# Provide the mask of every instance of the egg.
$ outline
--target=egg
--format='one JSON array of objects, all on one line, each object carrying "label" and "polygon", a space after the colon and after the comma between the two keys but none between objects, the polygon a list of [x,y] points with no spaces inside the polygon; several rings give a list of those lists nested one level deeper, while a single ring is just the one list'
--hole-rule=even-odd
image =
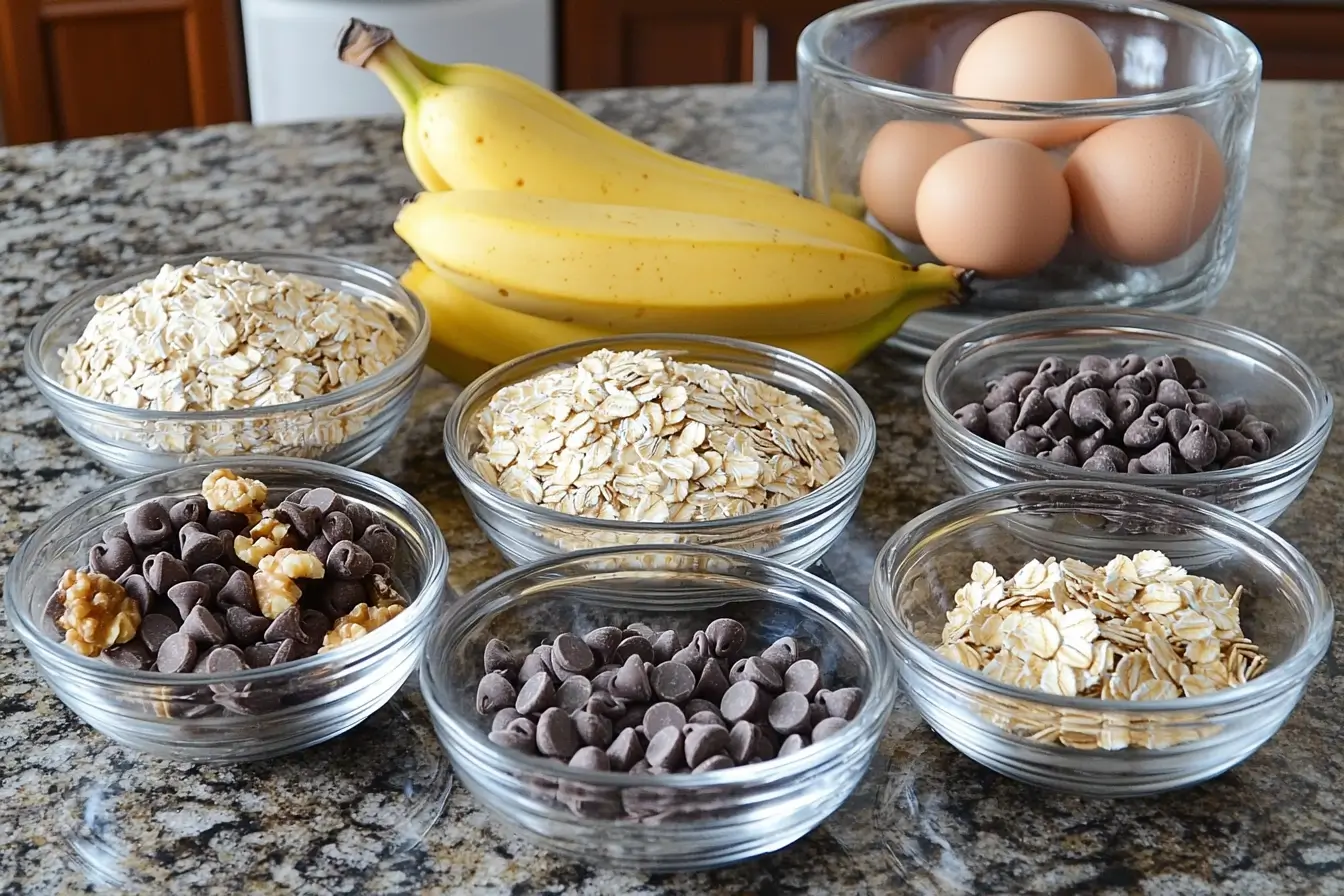
[{"label": "egg", "polygon": [[1069,235],[1071,212],[1069,196],[1062,173],[1050,155],[1034,145],[1013,139],[995,138],[970,142],[945,154],[931,166],[919,186],[915,206],[917,223],[926,246],[943,263],[971,269],[989,278],[1022,277],[1036,272],[1056,257]]},{"label": "egg", "polygon": [[1211,226],[1221,206],[1226,179],[1225,165],[1218,145],[1200,124],[1187,116],[1174,114],[1121,120],[1102,129],[1077,146],[1064,167],[1064,176],[1071,194],[1076,229],[1108,258],[1134,265],[1153,265],[1175,258],[1193,246]]},{"label": "egg", "polygon": [[[958,64],[953,81],[953,93],[961,97],[1013,102],[1055,102],[1116,97],[1118,79],[1109,52],[1094,31],[1073,16],[1049,11],[1031,11],[1009,16],[984,29],[968,46]],[[1027,121],[970,120],[967,125],[986,136],[1018,138],[1047,149],[1074,142],[1099,129],[1105,123],[1097,119],[1058,119]]]},{"label": "egg", "polygon": [[869,211],[877,221],[894,234],[911,242],[922,243],[915,215],[915,199],[919,185],[929,168],[949,151],[973,140],[975,136],[965,129],[953,124],[901,120],[885,123],[870,141],[860,170],[859,183],[860,192]]}]

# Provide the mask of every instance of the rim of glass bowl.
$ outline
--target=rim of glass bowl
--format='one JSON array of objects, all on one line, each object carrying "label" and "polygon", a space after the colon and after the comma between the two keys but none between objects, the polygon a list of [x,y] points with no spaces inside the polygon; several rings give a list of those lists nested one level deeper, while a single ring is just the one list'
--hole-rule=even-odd
[{"label": "rim of glass bowl", "polygon": [[1276,360],[1276,366],[1301,378],[1306,388],[1305,398],[1312,406],[1313,419],[1301,439],[1281,453],[1239,468],[1176,474],[1144,474],[1144,484],[1164,488],[1225,484],[1254,477],[1278,476],[1320,453],[1332,427],[1333,400],[1330,390],[1295,353],[1253,332],[1209,319],[1155,311],[1105,310],[1075,307],[1017,313],[976,325],[953,336],[935,351],[925,366],[922,388],[926,407],[934,420],[938,436],[956,445],[959,451],[974,453],[1023,475],[1045,475],[1067,471],[1067,478],[1092,483],[1113,483],[1127,474],[1096,472],[1017,453],[973,434],[958,423],[941,396],[937,381],[940,374],[964,348],[1018,341],[1026,337],[1096,330],[1134,334],[1136,339],[1148,336],[1175,336],[1209,342],[1229,354],[1240,354],[1236,341]]},{"label": "rim of glass bowl", "polygon": [[[248,420],[319,409],[362,393],[373,393],[413,373],[422,364],[430,333],[428,314],[419,299],[400,285],[398,279],[377,267],[332,255],[261,250],[230,252],[211,251],[173,256],[156,263],[103,279],[79,289],[44,313],[26,340],[23,356],[26,374],[44,396],[75,408],[99,414],[111,413],[128,421],[201,423]],[[372,376],[328,393],[294,402],[229,410],[195,411],[172,411],[131,408],[84,396],[66,387],[59,379],[51,376],[42,362],[42,346],[49,330],[81,308],[90,305],[96,297],[115,291],[118,284],[130,284],[153,278],[164,265],[178,267],[197,263],[207,257],[218,257],[233,261],[257,263],[275,271],[307,277],[318,276],[304,271],[304,266],[316,262],[341,267],[340,277],[353,272],[374,282],[374,290],[364,287],[359,291],[376,291],[379,296],[404,308],[414,331],[401,352],[389,365]]]},{"label": "rim of glass bowl", "polygon": [[[1334,606],[1318,573],[1298,550],[1277,534],[1230,511],[1190,497],[1129,483],[1100,484],[1081,480],[1061,480],[1042,483],[1013,483],[961,496],[919,515],[898,530],[879,551],[870,588],[870,604],[894,647],[904,659],[916,665],[925,674],[952,681],[955,686],[1010,699],[1043,704],[1056,709],[1151,714],[1156,712],[1216,710],[1252,702],[1263,695],[1278,693],[1302,681],[1322,659],[1329,646],[1333,628]],[[1212,528],[1230,533],[1218,536],[1220,541],[1259,546],[1257,556],[1275,555],[1290,576],[1300,582],[1307,597],[1309,618],[1306,636],[1296,650],[1247,684],[1195,697],[1138,702],[1062,696],[1002,683],[944,658],[908,630],[895,614],[895,587],[924,543],[972,519],[996,515],[991,506],[1002,498],[1015,498],[1024,492],[1070,494],[1092,492],[1119,493],[1179,507],[1211,518]],[[1016,512],[999,511],[1008,518]]]},{"label": "rim of glass bowl", "polygon": [[249,458],[230,458],[226,466],[242,474],[283,468],[287,472],[311,475],[316,482],[326,482],[339,493],[342,484],[356,484],[379,496],[382,504],[390,505],[408,517],[412,536],[424,542],[428,561],[421,590],[400,615],[337,652],[313,655],[278,666],[227,673],[171,673],[125,670],[71,651],[42,631],[35,617],[30,614],[28,597],[12,588],[16,572],[28,569],[35,551],[64,520],[78,513],[83,505],[112,498],[118,493],[144,489],[166,479],[197,471],[203,477],[221,464],[213,462],[193,464],[117,482],[67,504],[24,540],[13,560],[4,592],[5,613],[29,650],[57,668],[70,665],[105,684],[132,684],[153,687],[193,687],[213,684],[258,683],[315,670],[335,662],[353,666],[380,652],[386,644],[425,622],[441,601],[449,566],[448,552],[442,534],[430,513],[415,498],[396,485],[370,474],[317,460],[260,456]]},{"label": "rim of glass bowl", "polygon": [[[538,351],[498,366],[477,378],[458,395],[445,420],[443,435],[447,459],[457,478],[486,502],[518,514],[527,514],[552,525],[625,532],[705,532],[732,526],[774,523],[825,506],[832,498],[862,484],[876,449],[876,424],[870,409],[855,389],[840,376],[804,356],[771,346],[733,338],[686,334],[652,333],[598,337]],[[547,357],[572,357],[576,360],[594,349],[637,350],[662,343],[686,343],[692,351],[697,345],[725,349],[767,360],[778,373],[781,363],[803,368],[802,372],[820,380],[834,402],[844,405],[857,422],[855,441],[838,476],[816,490],[782,505],[720,520],[703,520],[683,523],[607,520],[574,515],[519,500],[486,482],[460,450],[456,436],[468,409],[482,397],[487,401],[497,390],[522,380],[514,372]]]},{"label": "rim of glass bowl", "polygon": [[[470,749],[474,757],[488,756],[515,774],[528,773],[599,785],[694,790],[711,786],[754,784],[804,772],[849,752],[886,714],[897,688],[896,666],[885,634],[874,616],[845,591],[811,574],[771,559],[728,549],[687,545],[633,545],[616,548],[598,548],[572,552],[506,571],[478,585],[435,623],[427,640],[420,667],[423,695],[432,714],[450,729],[455,740]],[[544,757],[532,756],[496,745],[476,726],[452,712],[438,697],[449,688],[441,663],[434,663],[432,655],[439,642],[459,640],[461,634],[496,615],[518,600],[519,582],[539,574],[556,573],[589,560],[652,553],[704,558],[717,558],[741,565],[768,567],[783,583],[761,591],[761,600],[785,587],[801,588],[826,599],[824,608],[809,604],[809,611],[827,619],[834,626],[849,630],[866,651],[871,678],[858,714],[838,735],[789,756],[763,763],[692,775],[666,775],[651,779],[613,771],[588,771],[555,764]]]},{"label": "rim of glass bowl", "polygon": [[[812,66],[827,77],[846,82],[853,90],[927,111],[949,113],[990,120],[1050,119],[1109,114],[1144,114],[1210,102],[1231,91],[1257,82],[1262,68],[1261,56],[1252,41],[1231,25],[1204,13],[1161,0],[1126,0],[1122,4],[1094,0],[1048,0],[1052,8],[1069,7],[1126,13],[1137,17],[1167,21],[1211,35],[1229,48],[1235,64],[1230,71],[1210,81],[1155,93],[1115,98],[1023,103],[958,96],[897,83],[863,74],[828,55],[823,42],[836,28],[882,12],[930,5],[931,0],[871,0],[831,11],[809,24],[800,36],[797,53],[800,61]],[[963,4],[982,6],[1001,5],[1001,0],[962,0]],[[936,0],[942,5],[948,5],[947,0]]]}]

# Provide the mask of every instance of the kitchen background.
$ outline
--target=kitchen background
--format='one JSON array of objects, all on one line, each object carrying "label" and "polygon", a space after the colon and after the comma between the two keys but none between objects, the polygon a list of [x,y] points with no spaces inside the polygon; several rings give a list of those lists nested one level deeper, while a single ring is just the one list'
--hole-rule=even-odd
[{"label": "kitchen background", "polygon": [[[352,15],[391,27],[412,47],[438,59],[483,62],[510,69],[558,90],[795,79],[795,40],[807,23],[846,0],[0,0],[0,143],[26,143],[245,120],[263,123],[397,113],[394,101],[376,80],[336,61],[333,42],[341,24]],[[1191,4],[1237,25],[1261,47],[1267,79],[1344,79],[1344,2],[1226,0]]]}]

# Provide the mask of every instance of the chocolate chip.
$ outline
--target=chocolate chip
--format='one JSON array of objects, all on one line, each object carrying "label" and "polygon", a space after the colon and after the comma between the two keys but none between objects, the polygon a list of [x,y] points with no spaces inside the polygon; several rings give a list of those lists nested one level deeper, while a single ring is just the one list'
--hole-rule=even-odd
[{"label": "chocolate chip", "polygon": [[580,675],[575,675],[563,681],[556,690],[556,700],[558,706],[568,712],[572,712],[585,706],[592,695],[592,686],[589,680]]},{"label": "chocolate chip", "polygon": [[557,636],[551,648],[552,663],[557,671],[563,670],[570,673],[583,675],[591,671],[595,666],[595,659],[592,651],[584,641],[576,635],[566,632]]},{"label": "chocolate chip", "polygon": [[508,726],[513,720],[524,718],[513,706],[506,706],[494,713],[491,722],[491,731],[497,731],[502,730]]},{"label": "chocolate chip", "polygon": [[798,659],[788,667],[783,677],[784,690],[803,694],[805,698],[811,698],[820,686],[822,676],[820,668],[815,661],[808,659]]},{"label": "chocolate chip", "polygon": [[1081,462],[1073,446],[1072,437],[1065,437],[1065,439],[1056,444],[1049,451],[1038,453],[1038,458],[1069,466],[1079,466]]},{"label": "chocolate chip", "polygon": [[1218,443],[1212,434],[1217,431],[1212,429],[1202,419],[1191,424],[1188,431],[1179,441],[1178,448],[1181,458],[1194,469],[1199,470],[1214,462],[1218,449]]},{"label": "chocolate chip", "polygon": [[755,725],[748,721],[743,720],[735,723],[729,732],[728,754],[737,764],[744,764],[754,758],[758,758],[764,748],[764,736],[762,731]]},{"label": "chocolate chip", "polygon": [[[499,672],[491,672],[483,676],[478,683],[476,694],[476,711],[483,715],[495,713],[513,704],[518,696],[512,684]],[[518,709],[519,713],[526,714],[526,710]]]},{"label": "chocolate chip", "polygon": [[536,744],[541,754],[567,760],[575,754],[579,747],[579,737],[573,721],[563,710],[553,707],[544,711],[537,723]]},{"label": "chocolate chip", "polygon": [[668,726],[679,728],[683,727],[687,722],[686,715],[680,707],[673,703],[664,701],[652,704],[645,712],[642,724],[645,736],[650,738],[660,730]]},{"label": "chocolate chip", "polygon": [[748,657],[744,657],[735,661],[728,672],[727,677],[730,686],[744,680],[744,671]]},{"label": "chocolate chip", "polygon": [[127,512],[124,519],[130,541],[136,546],[144,548],[160,544],[172,538],[174,529],[168,510],[155,501],[144,501]]},{"label": "chocolate chip", "polygon": [[1246,415],[1238,425],[1236,431],[1246,437],[1250,447],[1248,454],[1252,459],[1261,460],[1266,458],[1272,453],[1273,443],[1278,434],[1277,428],[1270,424],[1255,418]]},{"label": "chocolate chip", "polygon": [[242,671],[248,667],[242,650],[234,645],[223,645],[210,650],[204,657],[203,671],[212,675],[233,673]]},{"label": "chocolate chip", "polygon": [[1176,449],[1169,443],[1163,442],[1140,456],[1138,460],[1143,471],[1150,474],[1167,475],[1179,472],[1178,466],[1182,463]]},{"label": "chocolate chip", "polygon": [[579,749],[569,761],[569,767],[589,771],[609,771],[611,767],[608,756],[603,750],[593,746],[586,746]]},{"label": "chocolate chip", "polygon": [[685,703],[682,708],[688,717],[694,714],[707,711],[718,714],[719,708],[719,701],[699,698],[693,698]]},{"label": "chocolate chip", "polygon": [[795,661],[800,658],[800,649],[797,640],[791,636],[784,636],[775,641],[760,654],[760,659],[772,666],[780,675]]},{"label": "chocolate chip", "polygon": [[1177,370],[1173,359],[1168,355],[1160,355],[1149,360],[1146,364],[1144,369],[1155,376],[1160,381],[1179,381]]},{"label": "chocolate chip", "polygon": [[1077,394],[1070,403],[1068,411],[1070,421],[1082,432],[1091,432],[1099,428],[1110,429],[1115,425],[1109,414],[1110,396],[1101,388],[1088,388]]},{"label": "chocolate chip", "polygon": [[249,645],[243,648],[244,658],[249,668],[264,668],[271,664],[279,645],[269,644],[263,642]]},{"label": "chocolate chip", "polygon": [[1035,375],[1035,371],[1021,370],[1009,373],[1000,378],[989,381],[986,385],[987,390],[992,393],[1007,394],[1014,399],[1020,391],[1031,383]]},{"label": "chocolate chip", "polygon": [[786,668],[793,663],[792,659],[785,661],[782,657],[773,663],[764,658],[769,651],[768,649],[761,657],[751,657],[747,659],[742,671],[742,677],[744,681],[752,682],[769,694],[776,694],[783,690],[783,680],[778,667],[782,665]]},{"label": "chocolate chip", "polygon": [[989,411],[986,418],[987,431],[990,438],[1000,444],[1005,444],[1014,432],[1014,426],[1018,412],[1018,404],[1014,401],[1008,401]]},{"label": "chocolate chip", "polygon": [[488,734],[488,739],[496,745],[523,753],[533,754],[537,751],[534,738],[513,730],[505,729],[500,731],[493,731]]},{"label": "chocolate chip", "polygon": [[366,528],[376,521],[374,513],[365,505],[349,501],[342,510],[350,520],[354,529],[354,534],[356,541]]},{"label": "chocolate chip", "polygon": [[120,580],[121,585],[128,595],[135,599],[143,616],[149,613],[152,604],[157,595],[142,574],[133,573]]},{"label": "chocolate chip", "polygon": [[684,736],[680,728],[667,727],[662,729],[649,740],[649,744],[645,752],[645,757],[653,768],[665,771],[675,771],[681,769],[685,763]]},{"label": "chocolate chip", "polygon": [[808,698],[800,693],[787,690],[773,699],[768,708],[767,717],[772,728],[781,735],[789,735],[809,728],[810,719]]},{"label": "chocolate chip", "polygon": [[701,763],[693,768],[693,773],[700,774],[732,768],[736,765],[731,758],[723,754],[716,754],[706,759]]},{"label": "chocolate chip", "polygon": [[615,696],[627,700],[646,702],[652,697],[651,686],[644,669],[643,660],[637,655],[630,655],[612,681],[611,693]]},{"label": "chocolate chip", "polygon": [[692,696],[717,703],[721,700],[729,686],[729,682],[724,674],[718,660],[710,659],[705,661],[700,673]]},{"label": "chocolate chip", "polygon": [[1189,392],[1175,379],[1164,379],[1158,385],[1156,393],[1156,401],[1170,408],[1182,408],[1191,403]]},{"label": "chocolate chip", "polygon": [[1158,385],[1156,378],[1146,371],[1140,371],[1136,373],[1123,376],[1117,379],[1112,388],[1117,391],[1124,390],[1132,391],[1147,402],[1151,402],[1155,397]]},{"label": "chocolate chip", "polygon": [[724,617],[716,619],[709,624],[704,630],[710,651],[715,658],[732,658],[744,647],[746,639],[746,629],[741,623],[734,619]]},{"label": "chocolate chip", "polygon": [[1121,465],[1117,466],[1113,460],[1106,456],[1094,455],[1081,464],[1081,469],[1089,472],[1108,473],[1115,473],[1125,471],[1125,465]]},{"label": "chocolate chip", "polygon": [[172,586],[167,592],[166,597],[174,606],[184,621],[195,608],[201,605],[203,610],[208,607],[210,599],[210,588],[203,583],[195,581],[184,581]]},{"label": "chocolate chip", "polygon": [[1150,404],[1145,409],[1142,415],[1132,423],[1123,436],[1123,442],[1126,447],[1146,451],[1153,448],[1162,442],[1166,435],[1165,406],[1158,404]]},{"label": "chocolate chip", "polygon": [[92,571],[117,580],[136,565],[137,559],[134,547],[128,539],[114,538],[95,545],[89,551],[89,566]]},{"label": "chocolate chip", "polygon": [[250,645],[262,640],[272,621],[261,615],[252,613],[247,610],[237,606],[229,606],[225,612],[226,625],[235,642]]},{"label": "chocolate chip", "polygon": [[1019,404],[1019,412],[1014,424],[1015,428],[1021,429],[1027,426],[1040,424],[1048,420],[1054,409],[1052,405],[1040,391],[1031,388],[1021,398]]},{"label": "chocolate chip", "polygon": [[374,562],[391,564],[394,558],[397,545],[396,537],[389,529],[381,524],[374,524],[367,527],[359,537],[356,543],[371,556]]},{"label": "chocolate chip", "polygon": [[333,620],[349,613],[359,604],[367,601],[368,595],[364,581],[341,580],[334,579],[325,581],[320,585],[321,607]]},{"label": "chocolate chip", "polygon": [[210,533],[200,523],[188,523],[179,533],[181,560],[189,570],[194,570],[203,565],[216,563],[224,557],[225,549],[219,537]]},{"label": "chocolate chip", "polygon": [[963,406],[952,413],[955,420],[965,429],[975,435],[983,437],[988,433],[988,413],[984,405],[978,402],[974,402]]},{"label": "chocolate chip", "polygon": [[686,764],[694,768],[713,756],[724,752],[728,749],[730,738],[728,730],[720,725],[712,724],[708,725],[687,725],[683,733],[684,755]]},{"label": "chocolate chip", "polygon": [[146,644],[139,636],[125,643],[108,648],[102,651],[99,658],[119,668],[134,671],[143,671],[149,669],[154,663],[154,655]]},{"label": "chocolate chip", "polygon": [[197,655],[196,645],[186,632],[178,631],[167,637],[161,644],[156,656],[156,667],[161,673],[177,673],[184,672],[194,667]]},{"label": "chocolate chip", "polygon": [[205,528],[210,514],[207,500],[199,495],[192,495],[174,503],[169,512],[170,521],[174,528],[180,529],[189,523],[196,523]]},{"label": "chocolate chip", "polygon": [[742,680],[730,686],[720,704],[721,714],[727,722],[734,723],[743,720],[753,721],[761,717],[770,699],[757,683],[747,680]]},{"label": "chocolate chip", "polygon": [[147,557],[142,564],[142,574],[155,594],[164,595],[174,586],[187,580],[189,576],[186,566],[177,558],[165,551],[160,551]]},{"label": "chocolate chip", "polygon": [[782,741],[777,754],[777,758],[782,758],[797,752],[803,749],[808,745],[808,741],[805,736],[799,733],[793,733],[788,736]]},{"label": "chocolate chip", "polygon": [[650,681],[653,692],[662,700],[677,704],[683,703],[690,698],[697,685],[696,675],[686,666],[680,662],[666,661],[656,667]]},{"label": "chocolate chip", "polygon": [[179,632],[185,635],[198,644],[217,645],[222,644],[227,640],[227,633],[217,618],[204,607],[198,604],[184,615],[183,622]]},{"label": "chocolate chip", "polygon": [[507,644],[501,640],[493,638],[488,641],[484,650],[483,663],[486,672],[499,672],[510,678],[517,672],[519,665],[518,661]]},{"label": "chocolate chip", "polygon": [[1242,421],[1248,413],[1248,404],[1244,398],[1234,398],[1219,405],[1221,416],[1221,425],[1217,428],[1228,429],[1235,429]]},{"label": "chocolate chip", "polygon": [[349,581],[362,580],[371,573],[374,560],[368,551],[356,543],[346,540],[333,545],[329,553],[325,566],[327,572],[335,579]]},{"label": "chocolate chip", "polygon": [[524,683],[539,674],[544,674],[548,679],[552,677],[550,671],[540,655],[532,653],[524,657],[519,667],[518,680]]},{"label": "chocolate chip", "polygon": [[629,728],[617,735],[606,751],[611,769],[617,771],[628,771],[639,761],[644,758],[644,750],[637,734],[633,728]]},{"label": "chocolate chip", "polygon": [[1035,456],[1049,447],[1048,440],[1035,438],[1024,432],[1013,432],[1004,444],[1005,448],[1016,453],[1031,456]]},{"label": "chocolate chip", "polygon": [[811,737],[813,744],[818,743],[838,733],[848,725],[847,719],[837,717],[830,717],[819,722],[812,730]]},{"label": "chocolate chip", "polygon": [[275,510],[275,517],[288,526],[304,541],[310,541],[325,532],[323,514],[317,507],[291,502],[283,502]]},{"label": "chocolate chip", "polygon": [[[525,681],[516,694],[515,708],[522,714],[527,715],[542,712],[556,706],[557,694],[555,687],[549,675],[535,675]],[[501,673],[489,673],[495,675],[506,681]]]},{"label": "chocolate chip", "polygon": [[300,500],[301,505],[315,508],[324,515],[333,511],[347,511],[347,502],[332,489],[325,487],[319,487],[307,491]]},{"label": "chocolate chip", "polygon": [[213,510],[208,513],[205,523],[207,531],[217,535],[226,530],[232,533],[246,532],[250,527],[250,523],[246,515],[231,511]]},{"label": "chocolate chip", "polygon": [[242,570],[234,570],[224,587],[220,589],[216,596],[216,604],[221,607],[237,606],[254,613],[259,613],[260,609],[256,597],[252,577],[246,572]]},{"label": "chocolate chip", "polygon": [[281,641],[275,652],[271,662],[271,666],[277,666],[301,658],[303,654],[302,648],[294,639]]},{"label": "chocolate chip", "polygon": [[606,716],[581,709],[572,713],[571,717],[578,735],[580,742],[586,745],[605,749],[612,743],[614,730],[611,719]]},{"label": "chocolate chip", "polygon": [[852,720],[858,713],[863,697],[863,691],[852,686],[831,691],[822,691],[818,693],[818,701],[824,706],[831,717]]}]

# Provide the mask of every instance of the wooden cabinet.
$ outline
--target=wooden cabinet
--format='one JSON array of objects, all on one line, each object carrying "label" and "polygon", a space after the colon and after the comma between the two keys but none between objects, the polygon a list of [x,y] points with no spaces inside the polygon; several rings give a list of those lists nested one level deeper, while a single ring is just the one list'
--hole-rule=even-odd
[{"label": "wooden cabinet", "polygon": [[247,118],[247,107],[236,0],[0,0],[0,104],[7,143],[23,143],[202,125]]},{"label": "wooden cabinet", "polygon": [[[561,85],[568,89],[583,89],[795,79],[795,44],[804,27],[817,17],[844,4],[835,0],[559,0],[561,21]],[[1189,4],[1236,25],[1256,42],[1265,58],[1265,78],[1344,80],[1344,3],[1227,0]]]}]

